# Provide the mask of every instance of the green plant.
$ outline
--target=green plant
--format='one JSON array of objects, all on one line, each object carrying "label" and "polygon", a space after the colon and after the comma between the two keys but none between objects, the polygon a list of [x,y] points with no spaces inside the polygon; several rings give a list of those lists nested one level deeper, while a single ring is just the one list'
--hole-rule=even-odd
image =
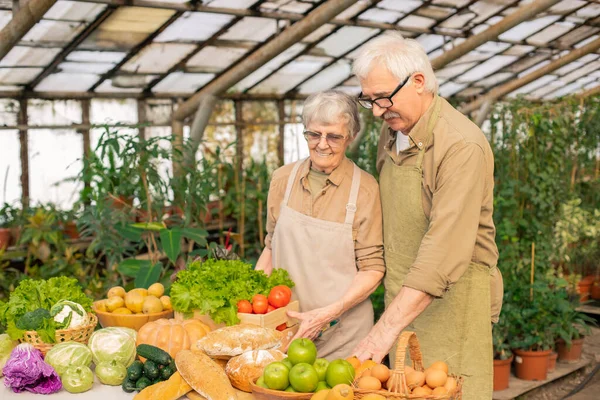
[{"label": "green plant", "polygon": [[596,325],[595,320],[580,312],[576,309],[579,303],[570,300],[567,290],[567,282],[561,279],[558,279],[552,289],[554,294],[552,305],[553,321],[551,325],[551,329],[554,339],[563,339],[570,348],[573,339],[578,339],[584,335],[589,335],[591,331],[590,325]]},{"label": "green plant", "polygon": [[15,206],[5,202],[0,210],[0,228],[11,228],[19,226],[24,222],[23,217],[23,211],[19,208]]}]

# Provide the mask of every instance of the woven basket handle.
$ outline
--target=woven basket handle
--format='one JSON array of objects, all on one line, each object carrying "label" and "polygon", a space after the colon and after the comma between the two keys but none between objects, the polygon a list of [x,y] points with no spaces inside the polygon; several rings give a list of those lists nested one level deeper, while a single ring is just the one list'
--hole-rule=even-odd
[{"label": "woven basket handle", "polygon": [[422,353],[420,347],[420,345],[415,332],[407,331],[403,331],[398,341],[394,369],[404,374],[405,370],[406,356],[406,349],[408,347],[414,370],[424,371],[423,364]]}]

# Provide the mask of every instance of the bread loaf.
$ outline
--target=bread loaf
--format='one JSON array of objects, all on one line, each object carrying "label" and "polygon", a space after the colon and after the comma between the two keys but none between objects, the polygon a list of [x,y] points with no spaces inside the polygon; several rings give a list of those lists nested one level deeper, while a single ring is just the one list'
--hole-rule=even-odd
[{"label": "bread loaf", "polygon": [[274,349],[268,350],[259,350],[249,351],[230,359],[227,364],[225,370],[233,386],[238,389],[247,392],[251,392],[251,387],[249,382],[257,379],[262,375],[264,367],[272,362],[279,361],[285,358],[285,354],[278,350]]},{"label": "bread loaf", "polygon": [[153,400],[157,399],[166,400],[176,400],[188,392],[192,391],[192,387],[183,379],[179,372],[175,372],[167,381],[160,382],[147,387],[139,393],[135,395],[134,400]]},{"label": "bread loaf", "polygon": [[196,348],[204,352],[212,358],[223,358],[228,359],[246,352],[254,350],[265,350],[281,347],[282,333],[276,330],[253,325],[243,324],[218,329],[209,333],[197,342]]},{"label": "bread loaf", "polygon": [[228,378],[223,369],[219,366],[205,354],[188,350],[182,350],[177,353],[175,360],[177,369],[185,381],[197,392],[208,400],[237,400],[236,394]]}]

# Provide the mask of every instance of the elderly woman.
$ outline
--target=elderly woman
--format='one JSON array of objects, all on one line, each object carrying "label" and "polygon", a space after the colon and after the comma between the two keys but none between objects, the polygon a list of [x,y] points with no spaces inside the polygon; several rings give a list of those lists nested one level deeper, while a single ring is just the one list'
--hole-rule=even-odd
[{"label": "elderly woman", "polygon": [[302,115],[310,158],[281,167],[274,172],[269,190],[266,246],[257,263],[257,269],[270,273],[273,267],[286,269],[295,283],[294,296],[300,301],[301,313],[288,312],[289,316],[300,320],[300,328],[295,336],[314,339],[320,357],[331,359],[348,357],[354,347],[366,336],[373,325],[373,309],[369,296],[378,286],[384,274],[381,208],[378,185],[375,179],[346,158],[345,152],[359,130],[359,116],[355,100],[342,92],[331,90],[312,95],[305,102]]}]

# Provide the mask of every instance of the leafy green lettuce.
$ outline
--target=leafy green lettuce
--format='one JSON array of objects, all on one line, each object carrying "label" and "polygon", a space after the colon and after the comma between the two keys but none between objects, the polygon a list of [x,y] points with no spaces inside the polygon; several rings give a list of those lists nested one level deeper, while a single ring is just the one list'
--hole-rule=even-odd
[{"label": "leafy green lettuce", "polygon": [[237,315],[237,302],[244,299],[250,301],[255,294],[267,295],[272,287],[279,285],[295,286],[284,269],[275,269],[269,277],[262,271],[255,271],[252,265],[239,260],[218,260],[210,259],[204,262],[197,261],[190,263],[187,269],[179,272],[176,280],[171,287],[171,300],[174,310],[183,313],[190,313],[197,310],[204,314],[209,314],[216,323],[224,323],[228,325],[233,325],[239,323]]},{"label": "leafy green lettuce", "polygon": [[[10,295],[8,302],[0,302],[0,325],[6,327],[6,332],[14,341],[23,337],[24,331],[16,327],[16,321],[28,312],[41,308],[48,310],[54,305],[62,300],[69,300],[79,304],[88,312],[91,312],[92,299],[86,296],[78,282],[75,278],[62,277],[54,277],[47,280],[38,280],[28,279],[21,281],[19,285]],[[48,343],[53,343],[56,329],[53,319],[45,319],[43,326],[36,330],[42,339]]]}]

